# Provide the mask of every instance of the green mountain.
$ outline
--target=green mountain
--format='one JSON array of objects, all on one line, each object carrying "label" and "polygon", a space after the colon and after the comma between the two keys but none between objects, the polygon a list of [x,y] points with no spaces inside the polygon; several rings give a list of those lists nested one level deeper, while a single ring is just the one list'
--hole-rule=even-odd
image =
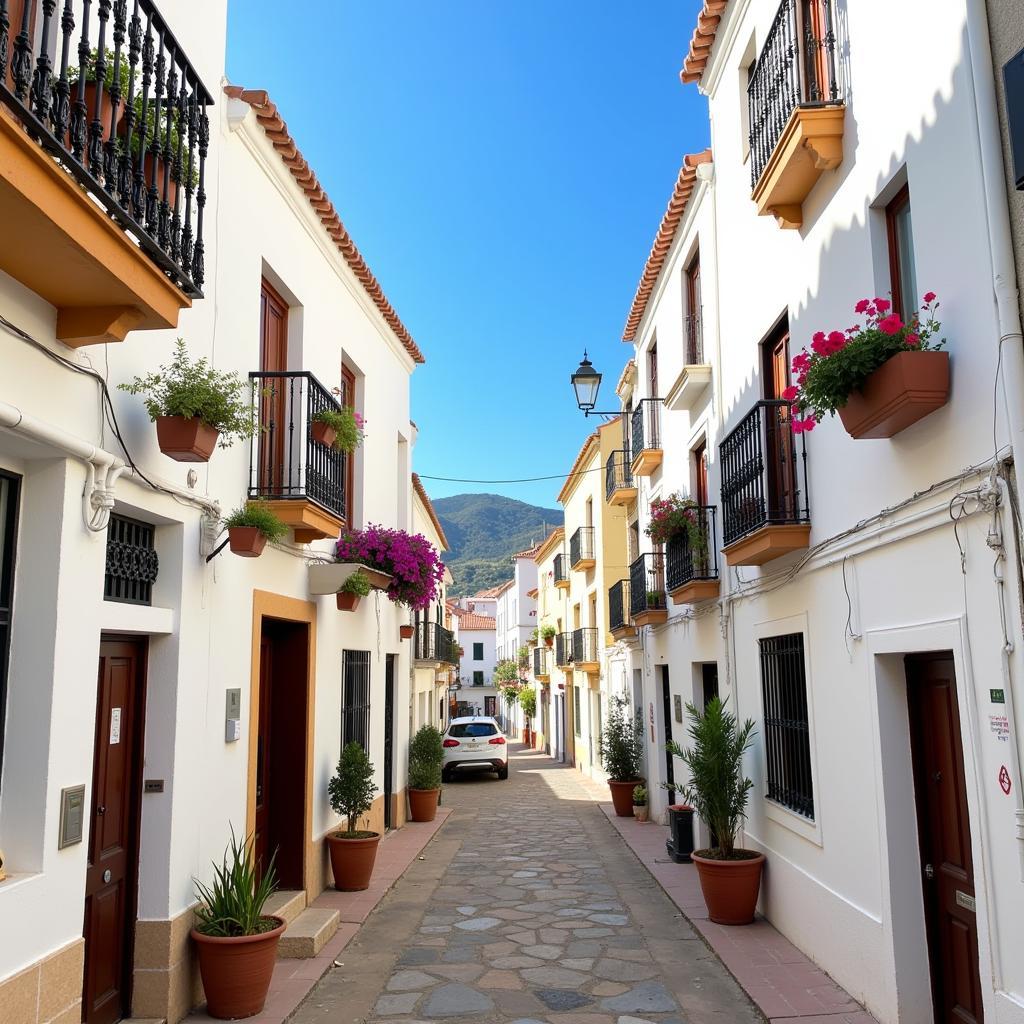
[{"label": "green mountain", "polygon": [[513,553],[527,548],[543,539],[551,529],[563,522],[563,510],[543,508],[495,494],[464,494],[433,500],[433,505],[452,548],[445,559],[456,580],[451,592],[454,596],[469,595],[511,579],[512,569],[509,559]]}]

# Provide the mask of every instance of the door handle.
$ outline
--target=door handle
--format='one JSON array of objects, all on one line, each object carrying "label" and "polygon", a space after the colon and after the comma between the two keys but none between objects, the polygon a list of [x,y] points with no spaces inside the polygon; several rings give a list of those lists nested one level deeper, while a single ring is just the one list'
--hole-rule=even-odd
[{"label": "door handle", "polygon": [[929,863],[924,866],[924,875],[926,879],[931,880],[934,878],[934,870],[933,865]]}]

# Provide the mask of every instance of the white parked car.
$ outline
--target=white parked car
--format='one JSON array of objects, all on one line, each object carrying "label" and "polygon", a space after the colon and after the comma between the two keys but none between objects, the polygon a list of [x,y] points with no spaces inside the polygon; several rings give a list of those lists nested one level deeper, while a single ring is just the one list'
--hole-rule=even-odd
[{"label": "white parked car", "polygon": [[448,782],[455,772],[465,768],[489,767],[503,780],[508,778],[508,748],[506,738],[494,718],[482,716],[453,718],[444,734],[443,741],[444,754],[443,765],[443,778]]}]

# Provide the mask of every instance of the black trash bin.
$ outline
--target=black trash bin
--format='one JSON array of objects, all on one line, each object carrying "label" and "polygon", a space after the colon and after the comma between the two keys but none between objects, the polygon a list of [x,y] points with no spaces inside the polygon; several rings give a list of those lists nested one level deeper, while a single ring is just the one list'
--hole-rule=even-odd
[{"label": "black trash bin", "polygon": [[675,863],[692,863],[691,855],[694,849],[693,830],[693,821],[694,809],[688,805],[678,804],[668,807],[670,834],[666,842],[666,848],[669,855]]}]

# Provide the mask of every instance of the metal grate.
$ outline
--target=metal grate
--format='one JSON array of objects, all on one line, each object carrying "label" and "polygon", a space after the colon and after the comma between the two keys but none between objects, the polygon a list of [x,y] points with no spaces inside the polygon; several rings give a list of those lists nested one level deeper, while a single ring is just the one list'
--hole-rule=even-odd
[{"label": "metal grate", "polygon": [[343,655],[343,689],[341,715],[342,748],[353,742],[358,742],[369,753],[370,685],[370,651],[344,650]]},{"label": "metal grate", "polygon": [[648,398],[640,401],[632,412],[631,427],[631,447],[632,459],[636,460],[644,451],[661,449],[660,423],[662,398]]},{"label": "metal grate", "polygon": [[630,612],[633,617],[649,610],[662,610],[667,608],[665,584],[664,556],[659,551],[640,555],[630,566],[629,594],[630,598]]},{"label": "metal grate", "polygon": [[555,635],[555,662],[558,667],[563,667],[571,664],[573,656],[572,634],[566,632]]},{"label": "metal grate", "polygon": [[560,553],[555,557],[553,566],[554,582],[557,583],[566,581],[568,577],[565,565],[565,555]]},{"label": "metal grate", "polygon": [[630,615],[630,580],[620,580],[609,589],[609,627],[611,631],[632,626],[632,621]]},{"label": "metal grate", "polygon": [[690,535],[685,532],[673,536],[666,544],[666,561],[667,589],[672,592],[695,580],[714,580],[718,578],[718,556],[715,506],[697,506],[693,511],[697,523],[704,538],[703,551],[690,543]]},{"label": "metal grate", "polygon": [[629,452],[622,450],[610,453],[606,465],[606,498],[610,500],[616,490],[634,488]]},{"label": "metal grate", "polygon": [[154,547],[154,527],[150,524],[111,514],[107,534],[106,561],[104,588],[104,599],[115,602],[148,605],[152,604],[152,587],[157,578],[159,566],[158,556]]},{"label": "metal grate", "polygon": [[584,560],[594,561],[594,527],[580,527],[575,531],[570,540],[570,566],[573,570]]},{"label": "metal grate", "polygon": [[767,764],[767,797],[804,816],[813,819],[814,811],[804,653],[803,633],[760,639],[761,679]]},{"label": "metal grate", "polygon": [[596,663],[599,659],[599,650],[598,629],[590,627],[576,628],[572,635],[572,657],[574,663]]}]

